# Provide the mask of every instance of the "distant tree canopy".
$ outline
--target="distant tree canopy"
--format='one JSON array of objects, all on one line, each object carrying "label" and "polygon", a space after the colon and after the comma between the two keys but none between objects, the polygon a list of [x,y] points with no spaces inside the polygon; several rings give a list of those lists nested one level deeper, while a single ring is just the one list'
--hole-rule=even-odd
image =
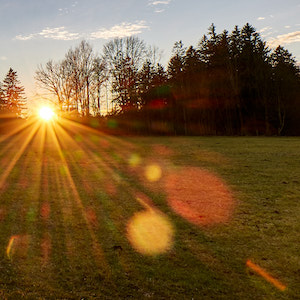
[{"label": "distant tree canopy", "polygon": [[190,134],[236,135],[245,134],[299,134],[300,122],[300,72],[295,60],[287,50],[279,46],[272,52],[253,27],[247,23],[243,28],[235,27],[231,34],[225,30],[218,34],[214,25],[212,24],[197,46],[185,47],[181,41],[175,43],[172,54],[166,70],[159,62],[159,52],[156,48],[147,46],[145,42],[136,37],[120,38],[110,41],[104,46],[102,55],[96,55],[89,44],[85,40],[74,50],[70,49],[66,55],[64,60],[58,63],[48,62],[45,67],[40,66],[36,73],[36,79],[40,86],[54,94],[61,109],[66,111],[75,110],[82,116],[102,114],[101,101],[103,97],[103,89],[109,90],[114,107],[114,118],[118,119],[126,129],[141,133]]},{"label": "distant tree canopy", "polygon": [[11,68],[10,68],[3,82],[4,83],[0,83],[0,112],[4,113],[8,113],[15,117],[23,117],[26,113],[26,100],[24,91],[24,87],[21,85],[16,72]]},{"label": "distant tree canopy", "polygon": [[171,88],[172,95],[175,100],[174,107],[174,132],[192,134],[194,130],[198,133],[209,134],[273,134],[292,133],[300,116],[298,107],[299,103],[300,82],[299,71],[296,62],[288,51],[279,46],[275,51],[271,52],[259,35],[251,25],[247,24],[241,30],[236,26],[230,35],[226,30],[220,34],[216,33],[214,24],[209,29],[208,34],[204,36],[196,48],[191,46],[186,50],[181,43],[176,43],[174,47],[174,55],[170,60],[168,68],[168,83]]}]

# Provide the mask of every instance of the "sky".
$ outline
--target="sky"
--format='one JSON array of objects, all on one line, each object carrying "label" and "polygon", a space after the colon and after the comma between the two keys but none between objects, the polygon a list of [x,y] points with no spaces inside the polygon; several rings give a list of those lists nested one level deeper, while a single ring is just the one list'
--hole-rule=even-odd
[{"label": "sky", "polygon": [[215,24],[217,32],[221,32],[226,28],[230,33],[236,25],[243,27],[248,21],[258,31],[271,48],[280,44],[290,51],[299,63],[300,61],[300,0],[254,0],[250,1],[222,0],[208,1],[194,0],[52,0],[0,0],[0,80],[3,80],[10,67],[16,70],[29,101],[36,93],[36,87],[34,79],[35,72],[40,64],[44,65],[48,60],[60,61],[71,47],[75,47],[85,38],[93,47],[95,52],[101,54],[104,44],[116,37],[124,37],[134,35],[142,39],[149,45],[156,46],[163,51],[162,62],[165,66],[171,55],[172,47],[176,41],[182,40],[185,46],[196,46],[208,29],[211,24]]}]

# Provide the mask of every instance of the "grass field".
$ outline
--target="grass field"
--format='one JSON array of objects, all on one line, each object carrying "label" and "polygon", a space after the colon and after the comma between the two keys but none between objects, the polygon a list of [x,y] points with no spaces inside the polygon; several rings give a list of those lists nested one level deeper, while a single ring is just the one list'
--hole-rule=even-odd
[{"label": "grass field", "polygon": [[181,299],[298,299],[300,294],[300,220],[300,138],[205,137],[116,137],[103,135],[92,129],[65,122],[60,125],[33,124],[0,137],[0,299]]}]

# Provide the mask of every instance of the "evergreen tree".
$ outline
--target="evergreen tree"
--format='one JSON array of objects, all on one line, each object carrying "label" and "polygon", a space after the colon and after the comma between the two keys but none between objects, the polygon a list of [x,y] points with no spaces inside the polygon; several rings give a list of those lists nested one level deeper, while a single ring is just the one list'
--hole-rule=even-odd
[{"label": "evergreen tree", "polygon": [[297,132],[296,128],[299,128],[300,122],[299,98],[300,88],[300,71],[296,64],[296,61],[288,51],[279,45],[271,55],[272,77],[273,84],[272,89],[273,92],[272,97],[274,100],[271,115],[271,120],[277,129],[277,132],[280,136],[285,130],[287,124],[289,129],[288,134],[294,134]]},{"label": "evergreen tree", "polygon": [[1,110],[12,113],[13,114],[17,117],[21,117],[24,112],[26,108],[26,100],[23,86],[21,86],[20,82],[18,79],[17,72],[10,68],[3,82],[2,95],[2,101]]}]

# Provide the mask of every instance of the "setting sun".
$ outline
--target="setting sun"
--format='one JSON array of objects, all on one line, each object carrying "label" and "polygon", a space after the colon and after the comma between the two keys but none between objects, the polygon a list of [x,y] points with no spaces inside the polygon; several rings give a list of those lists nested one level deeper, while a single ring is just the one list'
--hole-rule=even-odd
[{"label": "setting sun", "polygon": [[45,121],[49,121],[52,120],[55,115],[54,111],[49,107],[42,107],[39,111],[39,117]]}]

